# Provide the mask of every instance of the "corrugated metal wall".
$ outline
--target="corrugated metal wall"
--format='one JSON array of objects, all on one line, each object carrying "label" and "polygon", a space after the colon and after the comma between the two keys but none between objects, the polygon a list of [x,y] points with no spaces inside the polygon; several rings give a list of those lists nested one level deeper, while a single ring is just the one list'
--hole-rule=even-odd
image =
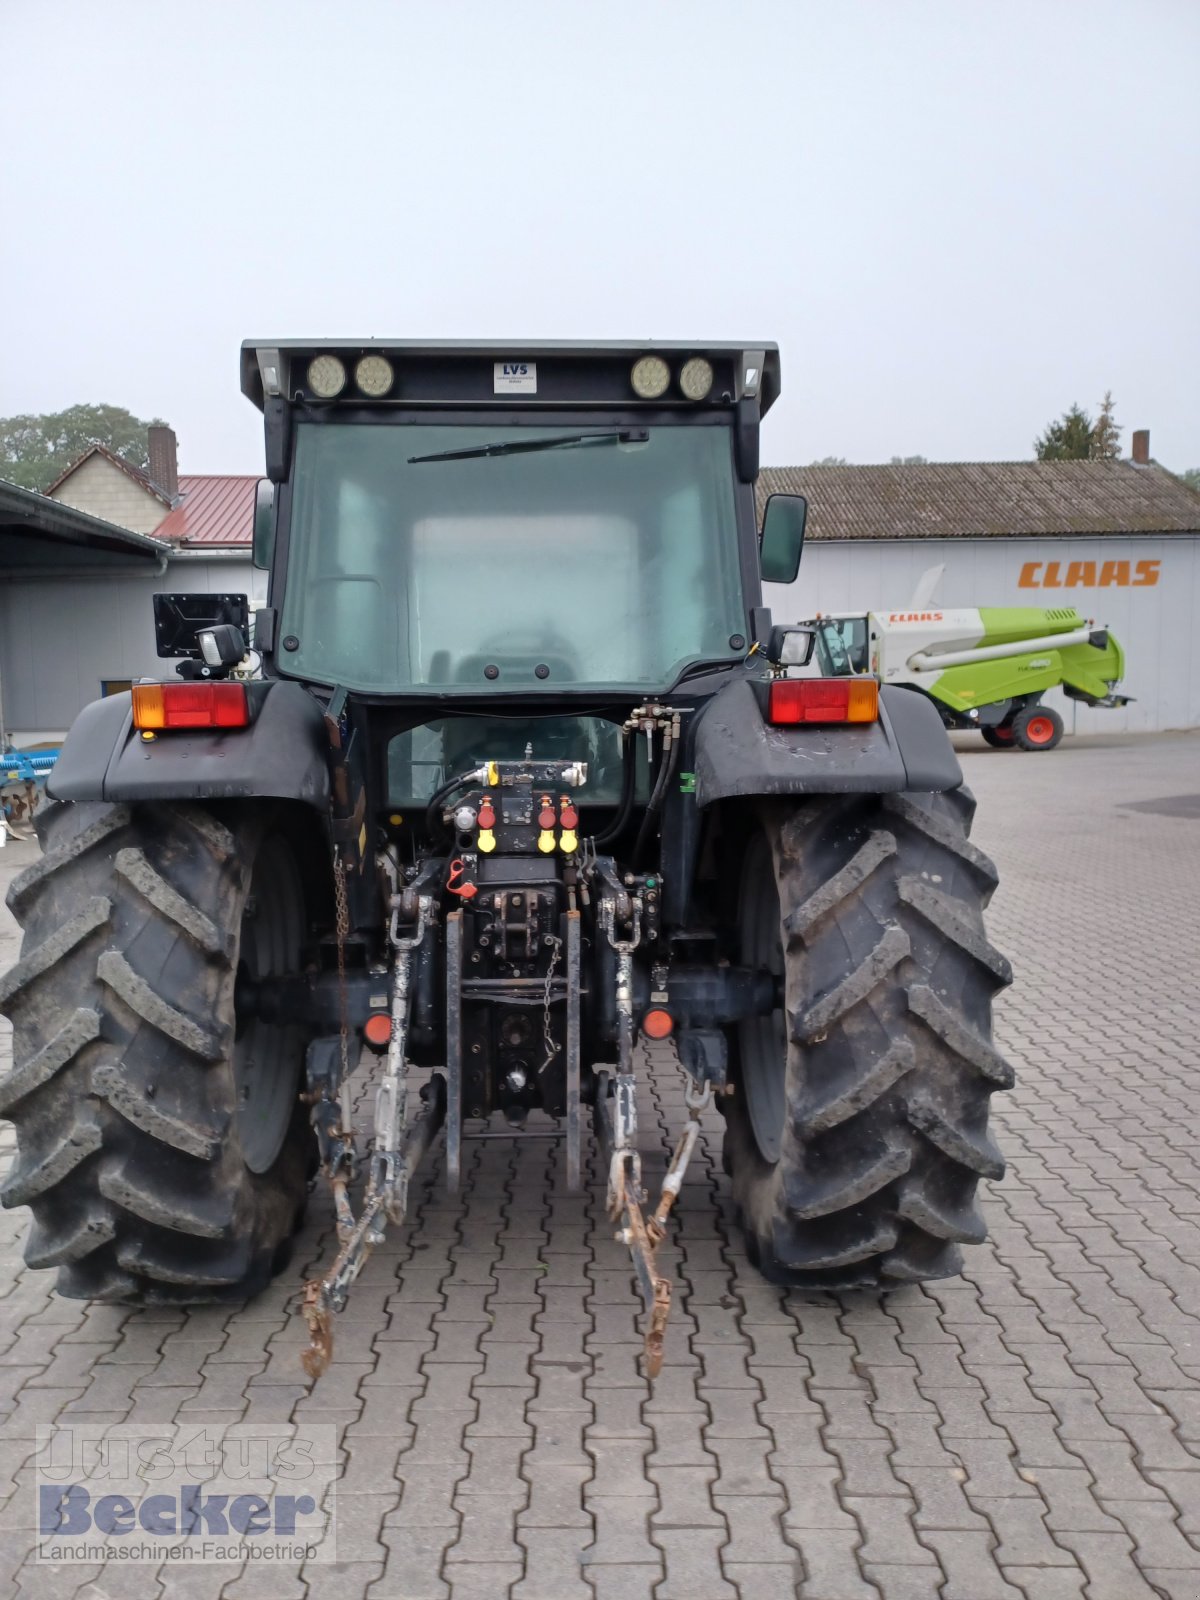
[{"label": "corrugated metal wall", "polygon": [[156,592],[178,591],[247,593],[252,607],[265,604],[266,574],[255,570],[248,560],[172,561],[163,577],[145,577],[134,571],[102,576],[0,582],[0,686],[6,730],[17,745],[64,734],[83,705],[100,696],[102,680],[165,676],[172,667],[156,655],[151,596]]},{"label": "corrugated metal wall", "polygon": [[1200,538],[1192,534],[1157,538],[936,540],[813,542],[806,546],[798,582],[786,589],[768,585],[767,599],[777,621],[798,621],[815,613],[906,608],[924,571],[942,562],[946,568],[933,600],[945,607],[1020,605],[1074,607],[1100,625],[1109,625],[1127,653],[1124,691],[1137,699],[1123,710],[1098,710],[1067,699],[1057,691],[1046,699],[1063,713],[1068,729],[1080,732],[1139,731],[1200,726]]}]

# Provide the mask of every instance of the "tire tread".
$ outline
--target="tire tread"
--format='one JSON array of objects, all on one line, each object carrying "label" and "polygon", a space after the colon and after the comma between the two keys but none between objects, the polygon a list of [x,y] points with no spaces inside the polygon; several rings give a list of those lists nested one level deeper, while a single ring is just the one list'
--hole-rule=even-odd
[{"label": "tire tread", "polygon": [[15,880],[8,899],[25,931],[21,957],[0,983],[0,1007],[13,1022],[13,1068],[0,1083],[0,1111],[15,1123],[19,1154],[0,1196],[5,1206],[29,1205],[34,1213],[25,1253],[30,1266],[57,1268],[59,1293],[108,1303],[180,1303],[245,1296],[262,1287],[279,1264],[303,1209],[311,1133],[298,1101],[283,1149],[269,1173],[250,1173],[236,1140],[232,1065],[234,961],[252,858],[271,827],[266,813],[247,807],[221,816],[196,804],[138,806],[60,803],[45,808],[36,820],[44,854]]},{"label": "tire tread", "polygon": [[986,1231],[975,1201],[977,1182],[1002,1176],[1004,1160],[986,1130],[989,1095],[1013,1085],[1013,1071],[991,1041],[990,1014],[992,994],[1011,979],[1011,967],[985,934],[981,913],[998,880],[993,863],[967,837],[975,799],[962,788],[946,794],[826,797],[794,803],[766,802],[759,811],[775,864],[790,1037],[787,1053],[787,1118],[777,1162],[764,1159],[737,1087],[728,1108],[725,1157],[752,1257],[772,1281],[823,1289],[868,1285],[885,1287],[950,1275],[961,1269],[960,1245],[980,1242]]}]

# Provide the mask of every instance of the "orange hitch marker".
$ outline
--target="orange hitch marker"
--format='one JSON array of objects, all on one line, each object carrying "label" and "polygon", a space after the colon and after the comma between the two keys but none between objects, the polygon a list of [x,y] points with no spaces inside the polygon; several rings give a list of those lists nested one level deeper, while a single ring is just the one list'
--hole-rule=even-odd
[{"label": "orange hitch marker", "polygon": [[475,897],[477,893],[477,888],[475,884],[469,881],[465,881],[466,865],[462,858],[456,858],[450,862],[449,871],[446,887],[448,892],[465,900]]}]

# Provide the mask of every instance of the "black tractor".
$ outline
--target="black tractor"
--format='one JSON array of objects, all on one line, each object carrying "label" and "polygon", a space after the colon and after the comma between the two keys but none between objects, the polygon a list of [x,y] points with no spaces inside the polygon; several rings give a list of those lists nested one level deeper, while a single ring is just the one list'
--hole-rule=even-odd
[{"label": "black tractor", "polygon": [[[242,389],[265,414],[267,476],[258,488],[254,560],[271,573],[268,603],[250,622],[241,595],[157,596],[159,654],[178,659],[175,676],[87,706],[71,730],[38,820],[43,856],[13,883],[8,902],[25,929],[20,962],[0,982],[0,1003],[14,1025],[14,1066],[0,1093],[20,1146],[3,1202],[32,1208],[27,1262],[56,1269],[62,1294],[127,1303],[246,1298],[283,1265],[318,1168],[334,1190],[340,1253],[307,1292],[310,1372],[328,1360],[331,1322],[369,1251],[404,1213],[410,1173],[443,1129],[447,1184],[459,1186],[464,1139],[532,1116],[561,1137],[563,1183],[579,1187],[585,1124],[602,1147],[610,1207],[646,1302],[648,1371],[656,1371],[671,1294],[654,1256],[708,1104],[725,1114],[725,1163],[752,1259],[771,1282],[804,1287],[894,1286],[957,1272],[960,1246],[984,1237],[975,1188],[1004,1169],[987,1129],[989,1095],[1013,1078],[991,1041],[990,1000],[1011,973],[985,936],[982,914],[997,875],[968,837],[974,804],[934,706],[906,689],[791,675],[813,647],[809,630],[774,624],[761,585],[796,579],[807,506],[778,494],[756,515],[760,422],[780,390],[776,347],[279,341],[242,347]],[[643,1193],[634,1105],[644,1039],[676,1054],[691,1108],[659,1198]],[[376,1054],[374,1138],[356,1152],[346,1079]]]}]

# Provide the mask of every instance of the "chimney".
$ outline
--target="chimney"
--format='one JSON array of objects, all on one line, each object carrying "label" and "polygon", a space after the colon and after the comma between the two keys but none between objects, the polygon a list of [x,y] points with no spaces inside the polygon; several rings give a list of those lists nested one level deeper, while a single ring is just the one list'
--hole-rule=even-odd
[{"label": "chimney", "polygon": [[174,501],[178,494],[177,443],[175,433],[169,426],[151,426],[148,431],[149,475],[153,482]]},{"label": "chimney", "polygon": [[1148,429],[1133,431],[1131,442],[1131,459],[1134,464],[1145,466],[1150,464],[1150,435]]}]

